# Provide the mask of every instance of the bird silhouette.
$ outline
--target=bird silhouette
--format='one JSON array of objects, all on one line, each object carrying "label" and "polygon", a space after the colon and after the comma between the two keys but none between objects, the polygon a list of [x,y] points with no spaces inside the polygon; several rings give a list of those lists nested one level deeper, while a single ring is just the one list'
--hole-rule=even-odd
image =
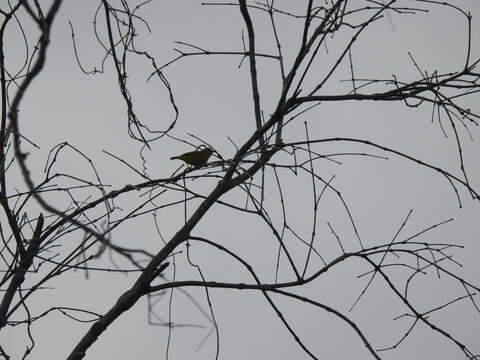
[{"label": "bird silhouette", "polygon": [[210,148],[202,145],[203,148],[200,149],[200,148],[194,151],[184,153],[180,155],[171,157],[171,160],[177,159],[181,160],[190,165],[195,166],[200,166],[206,163],[214,151]]}]

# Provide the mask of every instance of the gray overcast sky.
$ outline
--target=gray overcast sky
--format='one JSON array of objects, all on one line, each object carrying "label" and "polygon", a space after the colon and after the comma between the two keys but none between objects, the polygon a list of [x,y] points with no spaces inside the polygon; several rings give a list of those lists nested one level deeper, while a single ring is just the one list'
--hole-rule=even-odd
[{"label": "gray overcast sky", "polygon": [[[66,1],[57,19],[45,71],[30,89],[22,106],[20,126],[26,136],[41,146],[41,151],[32,151],[28,159],[35,180],[39,181],[50,147],[65,140],[81,149],[94,160],[103,181],[115,188],[143,181],[123,165],[102,153],[105,149],[141,168],[140,147],[126,135],[126,112],[109,59],[104,73],[92,77],[82,74],[74,58],[68,21],[73,22],[80,61],[87,70],[99,65],[103,54],[91,27],[98,1]],[[411,209],[413,213],[401,235],[405,238],[431,225],[453,217],[455,221],[427,234],[421,241],[457,243],[466,247],[453,253],[465,267],[450,267],[458,274],[479,285],[479,203],[473,203],[462,189],[463,208],[459,210],[455,195],[447,180],[410,162],[389,156],[389,161],[370,157],[340,156],[341,166],[329,161],[316,162],[325,179],[336,176],[334,183],[349,204],[365,245],[370,246],[390,241]],[[193,133],[214,146],[228,160],[236,151],[228,137],[239,145],[253,132],[254,126],[248,60],[239,69],[240,56],[201,56],[183,59],[164,71],[173,88],[180,114],[173,136],[193,141],[186,133]],[[322,104],[288,127],[284,141],[305,140],[304,121],[308,121],[311,138],[356,137],[384,144],[460,175],[454,134],[445,138],[437,122],[431,122],[431,106],[410,109],[399,103],[351,102]],[[408,55],[409,51],[423,70],[445,72],[463,65],[466,48],[466,24],[462,17],[438,5],[431,13],[399,16],[390,11],[394,29],[385,18],[369,28],[352,48],[357,77],[389,79],[394,73],[407,82],[419,77]],[[187,42],[209,50],[242,51],[243,21],[236,7],[201,6],[199,1],[153,1],[138,13],[149,22],[152,32],[138,25],[137,47],[149,49],[159,65],[176,57],[174,40]],[[220,330],[220,359],[309,358],[294,341],[261,295],[246,291],[211,290],[212,301]],[[351,313],[347,312],[368,280],[356,276],[370,270],[363,263],[350,261],[305,288],[302,292],[337,309],[356,320],[376,349],[390,346],[400,339],[411,324],[411,319],[391,320],[407,311],[378,279]],[[257,219],[243,216],[218,205],[204,218],[194,234],[216,241],[244,256],[267,283],[274,280],[277,245],[269,232]],[[331,315],[301,303],[273,296],[279,307],[311,350],[321,359],[372,358],[352,329]],[[91,273],[90,280],[79,270],[53,281],[32,300],[31,310],[39,313],[53,306],[82,307],[102,314],[136,280],[136,274]],[[86,359],[165,359],[168,328],[148,325],[146,300],[142,300],[114,324],[88,352]],[[215,334],[210,335],[200,349],[196,350],[211,328],[209,321],[180,291],[173,292],[173,322],[201,324],[206,328],[178,327],[172,332],[170,359],[213,359],[215,354]],[[155,80],[146,82],[149,72],[146,61],[137,59],[128,64],[132,94],[137,112],[152,128],[164,130],[174,116],[165,91]],[[64,359],[88,328],[56,312],[31,326],[37,343],[31,359]],[[330,260],[339,255],[338,246],[326,223],[333,224],[348,251],[358,250],[358,243],[338,198],[329,193],[319,205],[317,241],[323,256]],[[397,350],[380,353],[386,359],[460,359],[458,349],[421,325]],[[307,177],[296,177],[283,172],[288,222],[302,237],[309,238],[312,224],[311,183]],[[446,327],[479,353],[480,317],[466,301],[458,303],[431,320]],[[250,276],[223,255],[197,244],[190,249],[193,261],[200,264],[207,280],[251,282]],[[120,245],[156,251],[162,244],[150,217],[139,217],[112,234],[112,241]],[[168,160],[171,156],[191,149],[183,143],[165,138],[143,153],[151,178],[168,177],[180,163]],[[433,271],[411,288],[425,311],[463,294],[459,285],[435,280],[437,275]],[[278,67],[274,61],[262,58],[259,62],[260,91],[266,118],[273,111],[281,87]],[[472,129],[473,141],[460,129],[466,163],[473,186],[480,189],[479,130]],[[279,16],[279,34],[288,67],[297,48],[302,22]],[[276,53],[268,17],[251,12],[257,31],[257,51],[264,53]],[[160,210],[156,217],[166,240],[183,224],[183,208]],[[18,326],[0,336],[12,354],[22,354],[26,344],[25,328]],[[330,39],[317,64],[319,74],[333,62],[347,39],[340,36]],[[473,14],[473,58],[479,57],[480,3],[474,0],[456,1]],[[89,164],[72,153],[65,154],[56,167],[80,174],[91,174]],[[363,152],[384,156],[383,152],[343,143],[315,147],[318,153]],[[274,223],[282,222],[274,180],[270,173],[266,198]],[[177,256],[177,279],[199,279],[194,269],[187,264],[185,245]],[[7,63],[23,59],[23,48],[11,34]],[[351,84],[333,80],[326,89],[332,93],[342,93]],[[166,322],[169,297],[158,299],[157,312]],[[299,262],[306,252],[292,236],[288,239]],[[207,309],[204,289],[187,290]],[[480,111],[478,94],[468,100],[473,111]],[[200,192],[207,194],[213,182],[193,185]],[[335,80],[350,78],[347,62]],[[106,254],[102,260],[90,266],[112,267]],[[284,281],[291,276],[283,262],[279,276]],[[225,198],[242,203],[239,192]],[[292,6],[291,1],[276,1],[277,7]],[[126,198],[119,206],[131,209]],[[310,268],[322,265],[316,257]],[[120,266],[128,264],[116,258]],[[288,159],[278,155],[278,162]]]}]

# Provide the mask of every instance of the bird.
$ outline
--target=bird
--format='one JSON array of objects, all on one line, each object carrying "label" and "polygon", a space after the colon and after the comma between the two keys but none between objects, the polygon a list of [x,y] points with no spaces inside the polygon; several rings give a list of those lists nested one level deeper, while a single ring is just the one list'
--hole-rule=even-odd
[{"label": "bird", "polygon": [[171,157],[171,160],[177,159],[181,160],[190,165],[197,167],[205,164],[214,151],[214,150],[206,146],[202,145],[203,148],[198,148],[194,151],[184,153],[180,155]]}]

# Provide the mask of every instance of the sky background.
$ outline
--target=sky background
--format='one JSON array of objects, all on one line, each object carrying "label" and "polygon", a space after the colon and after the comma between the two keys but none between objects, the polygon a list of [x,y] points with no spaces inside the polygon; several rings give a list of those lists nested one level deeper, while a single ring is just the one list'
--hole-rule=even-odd
[{"label": "sky background", "polygon": [[[66,1],[56,20],[45,70],[27,93],[21,109],[20,128],[23,134],[42,148],[32,150],[27,162],[36,181],[40,181],[50,148],[64,140],[80,149],[93,160],[102,180],[116,189],[143,181],[129,169],[102,152],[108,150],[140,169],[143,164],[139,156],[140,146],[126,135],[126,111],[110,60],[106,60],[103,74],[83,75],[74,57],[68,20],[72,22],[80,61],[86,69],[100,68],[103,52],[96,40],[92,23],[98,1]],[[456,197],[447,181],[431,171],[390,155],[388,161],[373,157],[339,156],[340,165],[325,160],[316,162],[317,170],[326,179],[336,176],[334,184],[349,204],[363,242],[367,247],[390,241],[412,208],[413,212],[400,237],[404,238],[451,217],[456,220],[426,234],[422,241],[455,243],[466,247],[453,252],[463,267],[448,267],[472,283],[479,284],[479,206],[461,189],[463,208],[459,209]],[[207,141],[227,160],[236,151],[228,137],[240,145],[253,133],[254,123],[248,62],[235,55],[186,57],[166,69],[181,114],[171,135],[194,142],[189,132]],[[305,140],[305,120],[311,138],[346,137],[362,138],[405,152],[456,174],[460,174],[454,136],[448,126],[446,139],[437,121],[431,122],[431,106],[408,108],[402,103],[358,102],[322,104],[285,128],[285,142]],[[384,18],[367,29],[353,47],[354,66],[357,77],[389,79],[394,74],[405,82],[419,78],[408,56],[409,51],[423,70],[445,72],[456,70],[464,63],[466,48],[466,21],[458,14],[438,5],[430,13],[398,16],[391,12],[394,27]],[[176,57],[174,40],[187,42],[209,50],[242,51],[243,21],[236,6],[203,6],[197,1],[164,1],[148,3],[139,13],[149,24],[152,33],[138,25],[137,48],[147,48],[161,65]],[[307,358],[261,296],[253,291],[212,290],[210,294],[220,331],[220,359]],[[352,312],[347,313],[368,279],[356,277],[370,269],[364,263],[349,261],[299,292],[336,308],[356,321],[375,348],[389,347],[401,338],[411,323],[410,319],[391,320],[407,311],[378,279]],[[261,221],[216,205],[200,223],[193,235],[208,237],[245,257],[266,282],[274,281],[277,244]],[[55,306],[81,307],[103,314],[138,276],[91,271],[89,280],[82,271],[73,271],[53,280],[32,298],[30,308],[36,314]],[[271,295],[310,350],[321,359],[371,359],[360,340],[348,326],[327,313],[298,302]],[[86,359],[164,359],[168,333],[167,327],[148,325],[146,300],[140,300],[135,307],[118,319],[88,352]],[[174,291],[172,314],[174,323],[200,324],[205,328],[181,327],[172,332],[169,359],[214,359],[216,336],[212,335],[197,349],[211,328],[209,321],[184,294]],[[165,129],[174,117],[165,89],[155,80],[146,81],[151,72],[145,59],[131,58],[128,74],[135,107],[144,122],[156,129]],[[37,343],[31,359],[64,359],[88,328],[56,312],[31,326]],[[358,251],[358,243],[339,200],[330,192],[319,204],[316,242],[326,260],[341,254],[326,222],[332,223],[347,251]],[[312,223],[311,181],[308,176],[296,177],[286,171],[281,173],[289,225],[308,240]],[[398,350],[380,353],[384,359],[461,359],[458,349],[420,324]],[[431,320],[445,328],[479,353],[480,316],[466,300],[431,316]],[[195,243],[189,253],[209,281],[252,282],[247,273],[221,253]],[[112,241],[120,245],[157,251],[163,243],[155,230],[153,216],[143,216],[129,222],[112,234]],[[420,309],[430,309],[464,294],[461,288],[443,277],[439,282],[431,271],[411,287]],[[168,177],[180,164],[168,158],[191,149],[185,143],[166,138],[152,145],[152,150],[143,152],[150,178]],[[259,58],[260,95],[265,116],[273,112],[281,87],[277,62]],[[480,189],[479,130],[472,127],[473,140],[460,128],[466,164],[473,187]],[[280,16],[278,26],[287,68],[292,64],[303,22]],[[257,51],[264,53],[276,53],[268,17],[251,11],[257,35]],[[70,150],[59,158],[54,171],[68,172],[94,179],[89,163]],[[164,238],[168,240],[184,222],[182,206],[158,211],[156,218]],[[323,48],[315,65],[320,78],[349,38],[341,34],[328,41],[328,52]],[[1,334],[0,341],[13,354],[21,354],[25,347],[25,328],[19,326]],[[472,58],[479,57],[480,3],[474,0],[456,1],[473,14]],[[16,29],[7,32],[7,65],[22,62],[25,50]],[[365,152],[386,157],[383,152],[344,142],[313,147],[318,153]],[[266,204],[276,225],[282,221],[273,174],[268,174]],[[200,279],[186,260],[186,248],[182,245],[176,258],[176,279]],[[349,77],[347,62],[322,93],[342,93],[352,84],[338,81]],[[298,262],[305,256],[305,249],[291,236],[287,239]],[[206,195],[216,181],[195,181],[191,187]],[[131,194],[116,203],[127,211],[140,202]],[[158,299],[157,313],[167,321],[167,296]],[[207,310],[204,289],[187,289]],[[480,112],[479,95],[468,97],[468,107]],[[245,201],[238,190],[224,197],[240,205]],[[91,265],[105,268],[113,266],[107,255]],[[81,240],[80,234],[64,239],[65,249]],[[292,279],[283,261],[279,279]],[[181,198],[182,192],[160,198],[159,203]],[[59,206],[67,201],[61,196],[49,197]],[[279,153],[274,162],[286,162],[289,158]],[[276,1],[277,7],[291,6],[288,1]],[[116,264],[126,267],[128,263],[115,256]],[[12,177],[19,187],[24,187],[21,178]],[[315,258],[308,269],[322,264]],[[25,23],[25,32],[31,31],[31,24]],[[312,77],[306,88],[319,79]],[[103,27],[99,37],[106,39]],[[104,25],[100,15],[97,26]],[[171,266],[166,275],[173,277]]]}]

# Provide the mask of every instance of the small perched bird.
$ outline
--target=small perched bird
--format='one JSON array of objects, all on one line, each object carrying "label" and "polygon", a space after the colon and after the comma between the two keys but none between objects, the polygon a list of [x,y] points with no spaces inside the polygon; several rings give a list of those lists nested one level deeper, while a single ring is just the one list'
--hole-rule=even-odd
[{"label": "small perched bird", "polygon": [[201,150],[200,148],[194,151],[188,152],[185,153],[177,156],[171,157],[171,160],[177,159],[181,160],[190,165],[195,166],[200,166],[206,163],[207,161],[214,151],[210,148],[202,145],[203,148]]}]

